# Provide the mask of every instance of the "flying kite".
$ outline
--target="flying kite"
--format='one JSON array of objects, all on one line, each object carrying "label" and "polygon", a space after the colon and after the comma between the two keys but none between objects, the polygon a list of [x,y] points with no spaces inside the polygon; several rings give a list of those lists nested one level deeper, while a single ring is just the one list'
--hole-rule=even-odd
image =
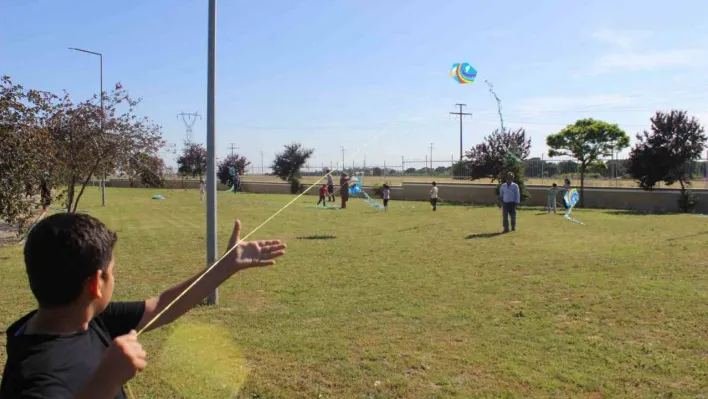
[{"label": "flying kite", "polygon": [[362,193],[365,198],[359,198],[366,201],[368,205],[373,207],[377,209],[383,209],[384,207],[375,200],[370,197],[362,188],[361,184],[361,180],[357,177],[351,177],[348,182],[348,190],[350,194],[354,196],[357,196]]},{"label": "flying kite", "polygon": [[477,75],[477,71],[468,63],[454,63],[450,71],[450,76],[454,79],[461,84],[469,84],[473,83]]},{"label": "flying kite", "polygon": [[568,208],[568,210],[564,216],[567,220],[579,224],[584,225],[584,223],[573,218],[570,215],[573,208],[576,205],[580,198],[580,195],[576,188],[571,188],[565,192],[563,199],[565,204]]}]

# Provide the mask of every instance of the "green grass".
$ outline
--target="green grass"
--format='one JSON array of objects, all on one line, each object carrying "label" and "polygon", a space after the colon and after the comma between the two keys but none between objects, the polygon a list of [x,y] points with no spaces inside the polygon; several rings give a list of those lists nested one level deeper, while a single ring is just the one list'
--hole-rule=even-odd
[{"label": "green grass", "polygon": [[[708,397],[708,302],[707,219],[692,215],[643,216],[598,210],[576,210],[573,215],[587,224],[583,227],[533,209],[519,211],[517,233],[493,235],[502,228],[498,208],[441,206],[434,214],[425,202],[393,202],[387,214],[354,200],[348,210],[320,210],[310,207],[317,197],[303,197],[256,234],[255,238],[284,238],[289,253],[274,267],[245,271],[221,286],[219,307],[195,309],[185,320],[140,338],[149,352],[149,368],[130,384],[138,398],[228,397],[227,391],[240,386],[240,398],[269,398],[618,397]],[[147,298],[205,267],[205,211],[196,190],[107,189],[107,208],[101,208],[97,188],[88,189],[82,207],[118,231],[116,300]],[[293,197],[289,196],[223,193],[218,196],[220,252],[236,217],[240,218],[247,233]],[[1,248],[0,322],[4,328],[34,306],[23,269],[20,246]],[[149,199],[157,191],[169,198],[163,202]],[[205,377],[205,368],[214,369],[213,377]]]}]

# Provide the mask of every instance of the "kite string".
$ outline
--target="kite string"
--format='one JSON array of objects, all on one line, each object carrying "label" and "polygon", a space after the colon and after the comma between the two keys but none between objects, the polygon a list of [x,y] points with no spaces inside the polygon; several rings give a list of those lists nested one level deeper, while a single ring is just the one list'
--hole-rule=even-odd
[{"label": "kite string", "polygon": [[[146,323],[144,327],[137,332],[138,337],[151,326],[179,300],[210,272],[216,266],[227,256],[243,242],[248,238],[254,234],[265,225],[290,206],[313,188],[328,175],[332,175],[330,171],[301,193],[294,198],[268,218],[244,237],[240,239],[217,260],[201,274],[175,298],[165,306],[166,307]],[[353,153],[352,157],[366,148],[383,134],[382,132],[375,136],[366,144]],[[134,399],[138,398],[133,393],[128,383],[125,383],[130,397]]]}]

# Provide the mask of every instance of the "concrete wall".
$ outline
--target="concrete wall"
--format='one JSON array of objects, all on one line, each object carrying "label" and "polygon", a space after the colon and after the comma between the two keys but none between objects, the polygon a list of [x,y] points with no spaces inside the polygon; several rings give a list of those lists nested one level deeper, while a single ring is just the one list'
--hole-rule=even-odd
[{"label": "concrete wall", "polygon": [[[611,188],[584,188],[585,207],[590,208],[622,209],[646,212],[679,212],[678,201],[680,190],[670,189],[659,189],[649,192],[636,188]],[[439,184],[439,197],[444,201],[469,203],[481,205],[493,205],[497,203],[497,198],[494,185],[466,184]],[[430,184],[425,183],[405,182],[400,187],[396,186],[391,187],[391,200],[411,200],[424,201],[429,198]],[[290,188],[289,183],[257,182],[242,182],[242,191],[254,193],[275,194],[290,194]],[[539,206],[546,206],[548,186],[528,186],[528,190],[532,196],[526,205]],[[695,190],[694,192],[699,198],[697,213],[708,213],[708,190]],[[176,189],[182,188],[189,189],[198,189],[200,183],[193,181],[169,181],[169,188]],[[130,187],[128,180],[110,180],[107,185],[111,187]],[[378,199],[373,192],[373,187],[366,186],[362,188],[372,197]],[[318,186],[307,192],[307,195],[318,195]],[[218,190],[227,190],[225,185],[219,184]],[[562,203],[560,194],[557,202]],[[140,187],[136,182],[134,187]],[[310,185],[303,185],[304,189]]]}]

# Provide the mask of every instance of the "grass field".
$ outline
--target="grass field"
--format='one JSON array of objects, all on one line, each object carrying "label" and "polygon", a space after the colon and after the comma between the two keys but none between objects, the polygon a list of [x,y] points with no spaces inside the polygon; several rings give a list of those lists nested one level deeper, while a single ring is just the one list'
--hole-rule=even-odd
[{"label": "grass field", "polygon": [[[221,286],[219,307],[196,309],[178,323],[140,338],[149,352],[149,368],[130,384],[138,398],[229,397],[229,391],[240,385],[239,398],[280,398],[613,397],[708,397],[708,219],[692,215],[647,216],[600,210],[574,211],[585,227],[531,208],[519,211],[517,232],[501,236],[500,210],[493,207],[442,206],[434,213],[422,202],[393,202],[387,214],[354,200],[348,210],[313,209],[313,197],[304,197],[259,231],[255,238],[284,238],[289,253],[274,267],[243,272]],[[118,231],[115,299],[145,299],[205,267],[205,211],[196,190],[161,190],[167,201],[150,200],[156,189],[107,189],[107,208],[101,208],[97,188],[90,188],[80,206]],[[21,246],[0,248],[0,324],[3,329],[34,306],[23,269]],[[289,196],[222,193],[218,195],[220,251],[237,216],[247,233],[293,197]]]},{"label": "grass field", "polygon": [[[487,179],[471,181],[467,180],[453,179],[449,177],[431,176],[398,176],[364,176],[362,179],[365,185],[370,185],[386,183],[393,185],[400,185],[404,182],[421,182],[428,183],[435,181],[439,184],[496,184]],[[636,181],[629,179],[598,179],[594,178],[585,180],[585,187],[616,187],[637,188],[638,186]],[[537,178],[529,178],[525,180],[525,184],[530,185],[550,186],[554,182],[561,186],[563,185],[563,178],[554,179],[548,178],[543,179]],[[243,181],[264,182],[283,182],[277,176],[253,175],[243,175]],[[697,190],[708,189],[708,180],[697,179],[693,182],[692,189]],[[321,177],[315,176],[304,176],[301,181],[306,184],[315,182]],[[572,179],[574,185],[579,186],[579,177]],[[656,188],[666,188],[665,184],[659,184]],[[668,188],[679,188],[677,184]]]}]

